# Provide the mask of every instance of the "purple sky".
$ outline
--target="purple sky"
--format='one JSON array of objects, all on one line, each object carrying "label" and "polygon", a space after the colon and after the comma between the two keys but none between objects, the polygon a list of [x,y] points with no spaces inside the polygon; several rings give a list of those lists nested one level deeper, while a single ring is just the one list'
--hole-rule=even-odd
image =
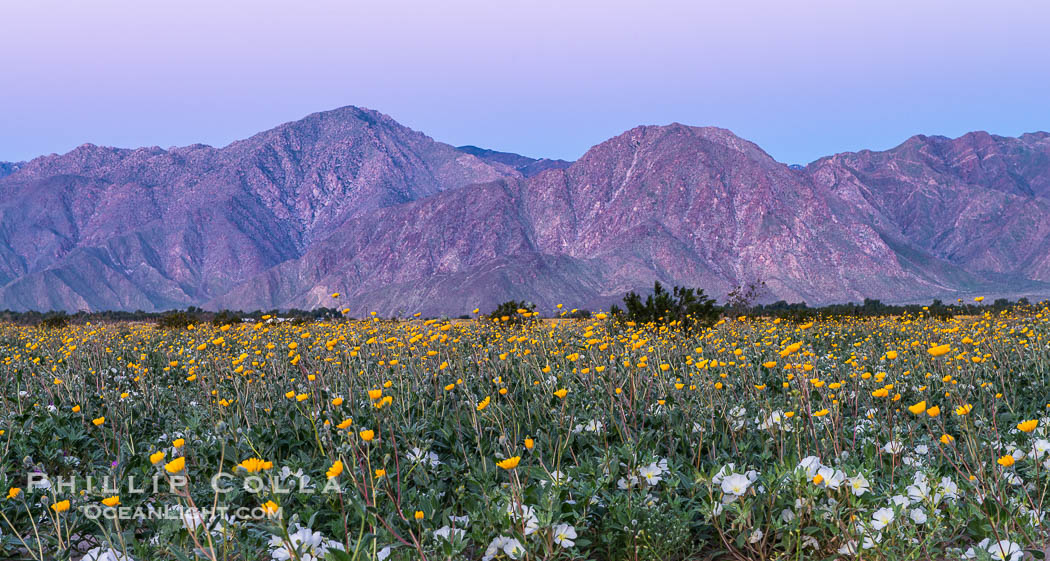
[{"label": "purple sky", "polygon": [[780,161],[801,164],[832,152],[894,146],[914,133],[956,135],[978,129],[1006,135],[1050,129],[1050,2],[1027,0],[638,1],[592,0],[520,1],[488,0],[366,1],[28,0],[2,3],[0,15],[0,160],[20,160],[70,149],[84,142],[125,147],[205,143],[218,146],[313,112],[348,105],[371,107],[447,143],[475,145],[530,155],[574,159],[591,146],[638,124],[682,123],[723,126],[759,144]]}]

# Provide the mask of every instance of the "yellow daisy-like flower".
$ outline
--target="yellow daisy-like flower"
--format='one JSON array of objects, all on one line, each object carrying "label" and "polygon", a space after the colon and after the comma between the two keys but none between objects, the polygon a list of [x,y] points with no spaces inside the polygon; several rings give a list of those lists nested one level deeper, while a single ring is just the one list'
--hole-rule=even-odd
[{"label": "yellow daisy-like flower", "polygon": [[1038,427],[1039,421],[1034,419],[1021,422],[1017,426],[1018,430],[1026,433],[1034,431]]},{"label": "yellow daisy-like flower", "polygon": [[271,469],[273,466],[272,462],[266,461],[259,458],[250,458],[243,461],[236,467],[243,469],[249,473],[254,473]]},{"label": "yellow daisy-like flower", "polygon": [[101,500],[102,504],[108,507],[113,507],[119,505],[120,501],[119,496],[111,496]]},{"label": "yellow daisy-like flower", "polygon": [[330,479],[337,477],[343,472],[343,465],[340,460],[336,460],[332,465],[326,472],[327,477]]},{"label": "yellow daisy-like flower", "polygon": [[997,463],[1002,466],[1007,467],[1014,465],[1015,461],[1014,456],[1007,454],[997,459]]},{"label": "yellow daisy-like flower", "polygon": [[950,345],[946,344],[942,344],[929,348],[928,351],[929,354],[934,357],[939,357],[948,353],[951,349]]},{"label": "yellow daisy-like flower", "polygon": [[149,456],[151,464],[155,465],[159,463],[164,460],[165,454],[163,451],[159,451]]},{"label": "yellow daisy-like flower", "polygon": [[787,347],[783,349],[778,353],[782,357],[787,357],[801,349],[802,343],[797,342],[787,346]]},{"label": "yellow daisy-like flower", "polygon": [[50,505],[50,508],[57,513],[67,512],[70,508],[71,504],[69,500],[63,500]]},{"label": "yellow daisy-like flower", "polygon": [[373,440],[374,436],[374,430],[363,430],[359,432],[360,438],[366,442]]},{"label": "yellow daisy-like flower", "polygon": [[496,463],[501,468],[505,470],[509,470],[514,469],[519,465],[521,457],[519,456],[514,456],[503,460]]},{"label": "yellow daisy-like flower", "polygon": [[8,492],[6,497],[8,500],[16,498],[20,495],[22,491],[21,488],[15,487],[11,487]]},{"label": "yellow daisy-like flower", "polygon": [[926,401],[921,401],[917,403],[908,407],[908,411],[915,415],[919,415],[926,411]]},{"label": "yellow daisy-like flower", "polygon": [[104,416],[102,417],[96,418],[92,420],[92,423],[96,426],[100,426],[105,422],[105,418]]},{"label": "yellow daisy-like flower", "polygon": [[167,472],[173,474],[179,473],[185,469],[185,457],[180,456],[167,463],[164,467]]}]

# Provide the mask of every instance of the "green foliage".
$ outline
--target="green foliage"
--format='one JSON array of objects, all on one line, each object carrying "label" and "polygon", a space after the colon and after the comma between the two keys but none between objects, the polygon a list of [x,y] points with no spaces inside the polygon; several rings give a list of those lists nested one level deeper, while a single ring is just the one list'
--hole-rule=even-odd
[{"label": "green foliage", "polygon": [[241,314],[227,310],[222,310],[214,315],[211,321],[212,324],[217,326],[228,325],[239,323],[241,323],[242,319]]},{"label": "green foliage", "polygon": [[47,329],[62,329],[69,325],[69,316],[64,312],[53,312],[44,316],[43,320],[41,322],[41,326]]},{"label": "green foliage", "polygon": [[[259,321],[216,327],[201,310],[195,329],[158,329],[140,322],[46,329],[0,322],[0,558],[24,559],[39,546],[46,560],[77,561],[85,554],[66,538],[123,541],[134,559],[240,561],[275,557],[270,541],[301,524],[347,548],[327,556],[332,561],[386,557],[387,561],[480,559],[497,537],[520,541],[529,559],[571,560],[832,559],[854,546],[860,559],[959,559],[987,538],[1037,546],[1049,542],[1041,498],[1050,495],[1046,396],[1050,395],[1050,311],[1045,306],[943,321],[926,312],[907,317],[856,317],[799,324],[771,318],[747,318],[685,333],[677,321],[637,323],[590,320],[535,322],[513,330],[491,321]],[[248,518],[202,530],[177,518],[90,520],[86,512],[114,493],[125,508],[175,508],[188,503],[252,509],[270,500],[280,501],[282,519]],[[27,489],[27,473],[74,479],[76,490],[109,475],[121,479],[119,492]],[[256,492],[243,488],[248,476],[233,466],[255,456],[274,463]],[[169,490],[164,465],[178,454],[186,458],[187,492]],[[216,497],[209,479],[219,471],[233,472],[231,492]],[[340,491],[323,491],[334,461],[341,460]],[[555,544],[555,529],[565,524],[576,534],[571,545]],[[893,508],[893,524],[874,529],[874,513]],[[921,402],[942,408],[938,417],[908,409]],[[56,518],[48,505],[71,499],[73,508]],[[154,476],[161,476],[159,489],[131,490]],[[730,476],[747,481],[740,493],[722,484]],[[953,350],[935,357],[926,349],[937,342]],[[497,461],[519,455],[514,469],[497,468]],[[10,487],[23,487],[24,496],[4,501]],[[1028,419],[1040,421],[1030,433],[1017,426]],[[530,308],[516,302],[504,308],[507,314]],[[850,480],[859,476],[867,481],[861,493]],[[300,471],[314,488],[299,490]],[[1009,453],[1018,459],[1008,467],[998,461]],[[963,402],[974,406],[963,415],[954,411]],[[359,436],[363,429],[375,429],[374,440]],[[528,524],[515,510],[527,505]]]},{"label": "green foliage", "polygon": [[157,319],[157,327],[164,329],[184,329],[189,326],[200,322],[201,318],[186,312],[176,311],[172,311],[164,314]]},{"label": "green foliage", "polygon": [[567,313],[562,316],[569,319],[590,319],[592,316],[592,311],[585,309],[578,309]]},{"label": "green foliage", "polygon": [[714,300],[706,296],[703,290],[675,286],[670,293],[657,281],[651,294],[647,296],[644,303],[638,294],[632,291],[623,298],[625,310],[620,312],[618,308],[613,313],[624,320],[640,324],[675,325],[685,331],[712,326],[717,321],[720,314]]},{"label": "green foliage", "polygon": [[510,300],[500,304],[487,316],[493,320],[505,324],[518,325],[530,322],[535,308],[534,304],[523,301]]}]

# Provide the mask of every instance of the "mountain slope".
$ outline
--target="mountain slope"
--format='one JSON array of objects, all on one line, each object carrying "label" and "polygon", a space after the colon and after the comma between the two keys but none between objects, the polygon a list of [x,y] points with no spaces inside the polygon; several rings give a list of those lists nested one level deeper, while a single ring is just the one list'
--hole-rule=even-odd
[{"label": "mountain slope", "polygon": [[1050,134],[1037,132],[1012,139],[975,132],[956,139],[918,136],[891,150],[836,154],[802,167],[779,164],[757,146],[723,129],[673,125],[637,127],[594,147],[575,163],[541,160],[468,146],[457,148],[435,141],[373,110],[348,107],[308,116],[222,148],[207,147],[118,149],[84,145],[67,154],[37,158],[0,179],[0,309],[164,309],[194,305],[248,309],[334,305],[328,294],[340,291],[354,312],[458,314],[511,299],[530,300],[545,310],[558,303],[579,307],[607,307],[629,290],[647,290],[653,281],[702,287],[719,298],[742,283],[765,282],[764,299],[824,303],[877,298],[889,301],[918,301],[980,293],[992,296],[1050,295]]},{"label": "mountain slope", "polygon": [[0,308],[23,309],[157,309],[198,304],[224,292],[238,282],[302,254],[314,237],[345,217],[412,200],[472,183],[521,174],[508,167],[486,162],[403,127],[381,113],[350,107],[309,116],[220,149],[200,145],[173,149],[146,148],[130,150],[84,145],[65,155],[36,158],[0,181]]},{"label": "mountain slope", "polygon": [[976,132],[957,138],[915,136],[898,147],[884,152],[845,153],[819,160],[806,168],[814,180],[849,200],[885,233],[932,255],[977,274],[989,274],[1050,281],[1050,137],[1047,133],[1028,134],[1018,138],[1007,138]]},{"label": "mountain slope", "polygon": [[953,291],[959,283],[980,284],[975,278],[947,264],[931,272],[913,266],[918,254],[910,250],[905,260],[865,220],[865,216],[806,175],[780,165],[754,145],[724,130],[673,125],[665,127],[639,127],[595,147],[568,168],[525,179],[471,186],[346,222],[305,254],[251,280],[212,303],[217,307],[256,308],[327,305],[329,292],[342,292],[353,307],[387,314],[406,310],[456,314],[511,298],[531,300],[545,306],[561,303],[607,307],[626,291],[648,288],[653,280],[703,287],[720,297],[739,284],[762,280],[775,297],[819,303],[861,299],[872,294],[917,299]]}]

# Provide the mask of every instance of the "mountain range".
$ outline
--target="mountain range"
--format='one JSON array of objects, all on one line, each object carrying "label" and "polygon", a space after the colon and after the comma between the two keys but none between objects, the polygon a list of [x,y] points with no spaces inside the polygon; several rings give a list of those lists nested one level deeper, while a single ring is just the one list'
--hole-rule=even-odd
[{"label": "mountain range", "polygon": [[762,299],[822,304],[876,298],[895,303],[980,296],[1050,296],[1050,133],[1029,133],[1013,139],[977,131],[958,138],[916,135],[891,150],[840,153],[799,167],[780,164],[756,145],[723,129],[680,125],[640,126],[595,146],[574,162],[533,158],[474,147],[444,145],[373,110],[347,107],[311,115],[220,148],[202,145],[121,149],[85,144],[68,153],[0,166],[0,310],[161,310],[191,306],[245,310],[347,305],[353,313],[456,315],[511,299],[532,301],[545,311],[557,304],[592,309],[607,307],[629,290],[646,291],[654,281],[699,287],[720,299],[740,284],[763,283]]}]

